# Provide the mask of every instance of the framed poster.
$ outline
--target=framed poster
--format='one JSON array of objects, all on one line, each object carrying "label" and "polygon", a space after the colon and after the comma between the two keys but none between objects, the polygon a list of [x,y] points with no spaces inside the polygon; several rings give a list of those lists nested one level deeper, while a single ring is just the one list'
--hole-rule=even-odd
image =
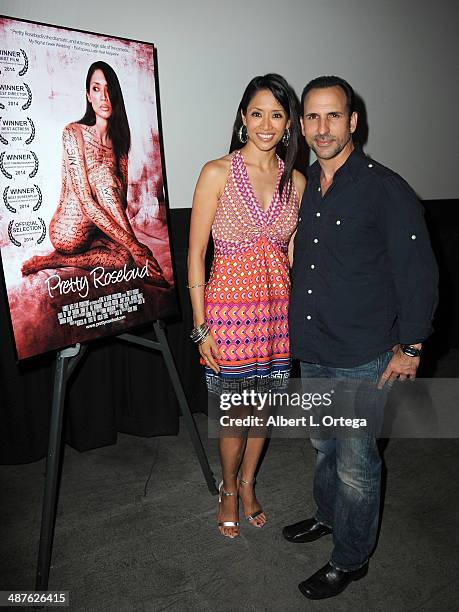
[{"label": "framed poster", "polygon": [[0,252],[17,355],[20,359],[120,332],[140,324],[177,313],[167,218],[164,161],[159,119],[156,52],[152,44],[0,16]]}]

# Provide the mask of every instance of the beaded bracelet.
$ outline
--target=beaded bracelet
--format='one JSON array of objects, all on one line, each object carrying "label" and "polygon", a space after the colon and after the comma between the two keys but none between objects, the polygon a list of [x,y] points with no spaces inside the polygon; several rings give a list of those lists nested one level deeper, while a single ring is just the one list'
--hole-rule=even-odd
[{"label": "beaded bracelet", "polygon": [[196,284],[189,286],[191,285],[187,285],[185,286],[189,289],[193,289],[194,288],[206,286],[208,283],[206,282],[204,283],[200,283]]}]

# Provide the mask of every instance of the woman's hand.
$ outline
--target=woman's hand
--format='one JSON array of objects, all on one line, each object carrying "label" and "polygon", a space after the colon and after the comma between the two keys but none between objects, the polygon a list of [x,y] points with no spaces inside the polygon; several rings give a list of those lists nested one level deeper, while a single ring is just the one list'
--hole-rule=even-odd
[{"label": "woman's hand", "polygon": [[157,261],[154,257],[150,249],[145,245],[138,243],[132,246],[130,252],[135,264],[139,267],[144,267],[148,259],[148,269],[154,269],[157,273],[161,273],[161,269]]},{"label": "woman's hand", "polygon": [[205,340],[198,346],[199,353],[206,363],[215,373],[219,373],[220,369],[216,360],[217,359],[221,358],[220,352],[211,333],[209,333]]},{"label": "woman's hand", "polygon": [[159,264],[153,255],[150,249],[145,245],[138,243],[131,248],[130,252],[135,264],[139,267],[144,267],[147,263],[148,276],[144,279],[147,283],[149,277],[153,284],[164,286],[168,286],[168,284],[164,277],[163,273]]}]

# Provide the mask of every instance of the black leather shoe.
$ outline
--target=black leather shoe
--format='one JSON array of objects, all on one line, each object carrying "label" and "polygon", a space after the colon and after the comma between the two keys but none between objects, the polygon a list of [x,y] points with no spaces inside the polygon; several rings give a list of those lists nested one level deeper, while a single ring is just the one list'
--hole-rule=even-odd
[{"label": "black leather shoe", "polygon": [[300,583],[298,587],[303,595],[310,599],[323,599],[333,597],[339,594],[353,581],[359,580],[367,574],[368,568],[368,563],[357,570],[345,572],[336,569],[328,563],[306,580]]},{"label": "black leather shoe", "polygon": [[332,533],[332,529],[320,523],[313,517],[285,527],[282,532],[285,539],[294,543],[305,543],[314,541],[325,535]]}]

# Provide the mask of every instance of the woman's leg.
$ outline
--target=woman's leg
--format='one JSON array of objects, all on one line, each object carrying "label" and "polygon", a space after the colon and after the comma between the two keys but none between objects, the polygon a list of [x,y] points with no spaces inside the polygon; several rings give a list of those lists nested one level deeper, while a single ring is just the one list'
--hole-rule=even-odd
[{"label": "woman's leg", "polygon": [[[249,484],[241,483],[239,487],[239,493],[243,506],[245,517],[250,515],[262,509],[256,498],[254,491],[254,480],[256,471],[263,448],[266,441],[264,437],[250,437],[250,431],[246,444],[242,462],[240,469],[240,478]],[[266,523],[266,516],[263,511],[250,522],[255,525],[261,527]]]},{"label": "woman's leg", "polygon": [[[219,441],[220,458],[222,467],[223,483],[223,489],[228,492],[238,492],[243,504],[245,517],[262,510],[254,492],[254,477],[265,442],[265,437],[251,437],[241,436],[239,437],[222,437]],[[238,507],[237,498],[233,496],[222,496],[222,502],[219,506],[218,522],[238,520]],[[239,527],[220,527],[221,534],[229,536],[239,535]],[[263,511],[251,521],[256,527],[262,527],[266,522],[266,516]],[[249,484],[238,484],[238,471],[241,479]]]},{"label": "woman's leg", "polygon": [[[93,202],[95,218],[85,222],[81,218],[82,213],[78,201],[71,195],[66,201],[66,215],[58,208],[51,222],[50,229],[50,235],[55,251],[46,256],[35,256],[23,263],[22,270],[23,275],[33,274],[44,269],[76,267],[88,270],[101,266],[109,270],[122,268],[125,264],[129,266],[133,263],[139,267],[145,266],[148,260],[148,275],[143,278],[145,283],[160,287],[168,287],[167,283],[156,260],[146,246],[139,243],[136,238],[122,209],[121,194],[115,187],[102,186],[97,190],[98,202]],[[118,221],[130,235],[128,241],[131,247],[120,243],[104,234],[91,243],[89,236],[95,232],[100,234],[101,230],[96,229],[96,225],[91,224],[100,219],[105,215],[113,218],[114,226],[118,226]],[[96,211],[100,213],[99,218]]]},{"label": "woman's leg", "polygon": [[[227,430],[227,436],[222,435],[219,441],[220,457],[222,466],[223,482],[223,488],[229,492],[237,491],[243,503],[245,517],[262,510],[254,494],[254,477],[265,442],[266,428],[262,427],[253,428],[234,426],[234,436],[231,430]],[[224,497],[219,512],[219,522],[238,520],[237,497]],[[232,407],[228,416],[238,418],[253,416],[254,412],[259,413],[254,406]],[[266,515],[262,512],[251,521],[254,526],[261,527],[266,523]],[[221,532],[225,535],[239,535],[239,527],[221,527]],[[241,479],[249,484],[240,484]],[[237,478],[239,472],[239,484]]]},{"label": "woman's leg", "polygon": [[[118,239],[121,245],[129,251],[136,266],[143,267],[147,262],[149,276],[156,280],[164,279],[160,266],[148,247],[138,241],[133,231],[125,211],[123,196],[119,188],[113,184],[113,179],[107,170],[100,172],[100,176],[97,177],[96,198],[89,207],[90,219],[103,231],[116,240]],[[121,227],[122,233],[118,232]]]},{"label": "woman's leg", "polygon": [[75,267],[90,270],[98,266],[102,266],[108,269],[112,269],[121,268],[130,261],[130,255],[128,251],[106,240],[105,245],[87,249],[84,253],[68,254],[55,251],[48,255],[40,256],[34,256],[25,262],[22,267],[22,274],[25,275],[33,274],[41,270],[48,269],[56,269],[70,267]]},{"label": "woman's leg", "polygon": [[[223,489],[228,492],[237,494],[234,496],[222,496],[219,506],[218,522],[231,521],[239,521],[237,486],[237,474],[244,453],[244,449],[247,441],[246,437],[226,437],[222,436],[219,440],[220,459],[222,468]],[[226,536],[233,537],[239,535],[240,527],[219,527],[221,533]]]}]

